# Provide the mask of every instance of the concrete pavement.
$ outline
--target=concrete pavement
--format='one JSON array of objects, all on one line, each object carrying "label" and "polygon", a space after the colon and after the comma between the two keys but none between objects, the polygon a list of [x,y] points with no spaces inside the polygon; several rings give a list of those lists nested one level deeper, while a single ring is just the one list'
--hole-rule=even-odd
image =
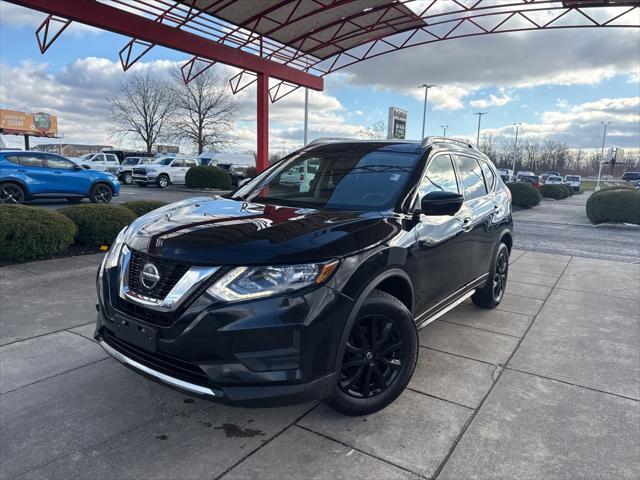
[{"label": "concrete pavement", "polygon": [[640,265],[514,250],[508,292],[498,310],[481,310],[466,302],[420,332],[420,361],[409,388],[393,405],[376,414],[359,418],[340,417],[321,403],[274,409],[244,409],[221,406],[194,399],[144,379],[107,357],[91,339],[95,274],[100,255],[56,260],[0,268],[0,477],[4,479],[280,479],[284,478],[349,479],[514,479],[637,478],[640,474]]}]

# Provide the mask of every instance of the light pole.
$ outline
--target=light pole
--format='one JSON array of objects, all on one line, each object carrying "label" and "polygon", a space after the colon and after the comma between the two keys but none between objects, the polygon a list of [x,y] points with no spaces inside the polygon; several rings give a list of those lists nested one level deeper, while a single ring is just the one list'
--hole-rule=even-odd
[{"label": "light pole", "polygon": [[443,137],[446,137],[446,132],[448,128],[448,125],[441,125],[441,127],[443,130]]},{"label": "light pole", "polygon": [[600,181],[601,175],[602,165],[604,158],[604,151],[606,139],[607,129],[612,122],[601,122],[601,124],[604,127],[602,145],[600,158],[599,165],[597,183],[595,188],[595,192],[600,190]]},{"label": "light pole", "polygon": [[437,86],[438,85],[430,84],[423,84],[418,87],[420,88],[424,88],[425,90],[424,100],[423,113],[422,131],[422,135],[421,139],[425,137],[426,119],[426,114],[428,95],[428,91],[429,89]]},{"label": "light pole", "polygon": [[476,115],[478,115],[478,123],[477,136],[476,147],[479,148],[480,131],[481,125],[481,120],[482,116],[487,114],[489,112],[477,112],[473,114]]},{"label": "light pole", "polygon": [[516,127],[515,140],[514,146],[513,161],[513,174],[514,176],[516,172],[516,168],[517,148],[518,136],[519,128],[521,125],[521,123],[516,123],[512,124]]}]

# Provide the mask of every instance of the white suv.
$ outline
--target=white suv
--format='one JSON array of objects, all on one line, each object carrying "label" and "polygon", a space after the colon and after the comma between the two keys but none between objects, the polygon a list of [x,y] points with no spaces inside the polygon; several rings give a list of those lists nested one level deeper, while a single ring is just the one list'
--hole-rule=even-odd
[{"label": "white suv", "polygon": [[170,184],[184,184],[186,173],[190,168],[198,165],[197,159],[188,157],[160,157],[152,163],[141,167],[137,167],[133,168],[133,181],[143,188],[152,182],[161,188],[165,188]]},{"label": "white suv", "polygon": [[82,166],[89,167],[90,169],[112,173],[117,173],[120,164],[118,158],[115,154],[105,153],[87,153],[78,158],[75,162]]}]

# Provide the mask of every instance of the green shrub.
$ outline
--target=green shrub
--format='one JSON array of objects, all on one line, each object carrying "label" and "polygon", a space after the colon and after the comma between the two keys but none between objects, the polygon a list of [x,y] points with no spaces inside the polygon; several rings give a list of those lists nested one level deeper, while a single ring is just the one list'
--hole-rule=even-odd
[{"label": "green shrub", "polygon": [[605,191],[599,191],[589,197],[586,206],[586,212],[589,219],[594,224],[607,222],[616,223],[629,223],[640,224],[640,192],[630,189],[612,189]]},{"label": "green shrub", "polygon": [[562,199],[567,198],[569,194],[566,189],[563,185],[550,184],[546,184],[541,187],[540,192],[543,198],[550,198],[558,200]]},{"label": "green shrub", "polygon": [[568,194],[568,196],[573,196],[575,193],[574,188],[570,186],[565,184],[562,184],[562,187],[564,187]]},{"label": "green shrub", "polygon": [[512,205],[519,206],[525,208],[530,208],[540,203],[541,197],[540,192],[530,184],[526,182],[511,182],[506,185],[512,193]]},{"label": "green shrub", "polygon": [[187,187],[196,188],[229,189],[231,186],[231,177],[228,172],[218,167],[212,166],[198,166],[192,167],[187,171],[185,182]]},{"label": "green shrub", "polygon": [[29,260],[49,258],[66,250],[73,241],[77,231],[76,225],[66,217],[57,212],[35,207],[20,205],[0,205],[0,259],[20,262]]},{"label": "green shrub", "polygon": [[607,186],[601,187],[599,191],[594,191],[591,196],[593,197],[595,195],[599,195],[605,192],[614,191],[635,191],[635,188],[629,185],[616,185],[612,186]]},{"label": "green shrub", "polygon": [[151,200],[142,200],[136,201],[127,202],[120,205],[132,211],[138,216],[141,216],[149,212],[167,205],[166,202]]},{"label": "green shrub", "polygon": [[97,204],[93,205],[86,204],[69,207],[59,210],[62,214],[67,216],[78,228],[78,232],[76,238],[76,242],[81,245],[94,246],[106,245],[111,244],[121,229],[136,219],[136,214],[132,211],[124,207],[108,205],[101,205]]}]

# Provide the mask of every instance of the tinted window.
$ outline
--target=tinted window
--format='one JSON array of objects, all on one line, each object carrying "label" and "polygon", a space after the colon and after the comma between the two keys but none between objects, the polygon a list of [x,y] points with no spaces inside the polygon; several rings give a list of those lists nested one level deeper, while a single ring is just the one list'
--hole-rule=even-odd
[{"label": "tinted window", "polygon": [[114,154],[107,154],[106,157],[107,157],[107,161],[116,162],[118,161],[117,156]]},{"label": "tinted window", "polygon": [[31,155],[21,155],[17,157],[20,165],[34,167],[44,167],[44,161],[41,156]]},{"label": "tinted window", "polygon": [[184,160],[180,159],[175,159],[171,165],[173,167],[184,167],[185,163],[184,164]]},{"label": "tinted window", "polygon": [[431,192],[435,191],[452,192],[459,193],[459,189],[457,184],[455,172],[450,155],[439,155],[431,160],[424,178],[419,188],[419,202],[426,195]]},{"label": "tinted window", "polygon": [[195,160],[190,159],[186,159],[185,162],[184,162],[187,167],[192,167],[197,165]]},{"label": "tinted window", "polygon": [[104,161],[104,155],[102,154],[96,154],[91,160],[95,162]]},{"label": "tinted window", "polygon": [[495,175],[493,171],[488,164],[484,161],[480,161],[481,166],[488,192],[489,190],[490,192],[493,188],[496,180]]},{"label": "tinted window", "polygon": [[72,169],[74,164],[69,160],[51,155],[46,155],[46,161],[48,168],[61,169]]},{"label": "tinted window", "polygon": [[482,196],[487,193],[486,187],[484,181],[482,172],[477,160],[475,158],[466,156],[456,156],[457,162],[462,186],[464,190],[465,200],[471,200]]}]

